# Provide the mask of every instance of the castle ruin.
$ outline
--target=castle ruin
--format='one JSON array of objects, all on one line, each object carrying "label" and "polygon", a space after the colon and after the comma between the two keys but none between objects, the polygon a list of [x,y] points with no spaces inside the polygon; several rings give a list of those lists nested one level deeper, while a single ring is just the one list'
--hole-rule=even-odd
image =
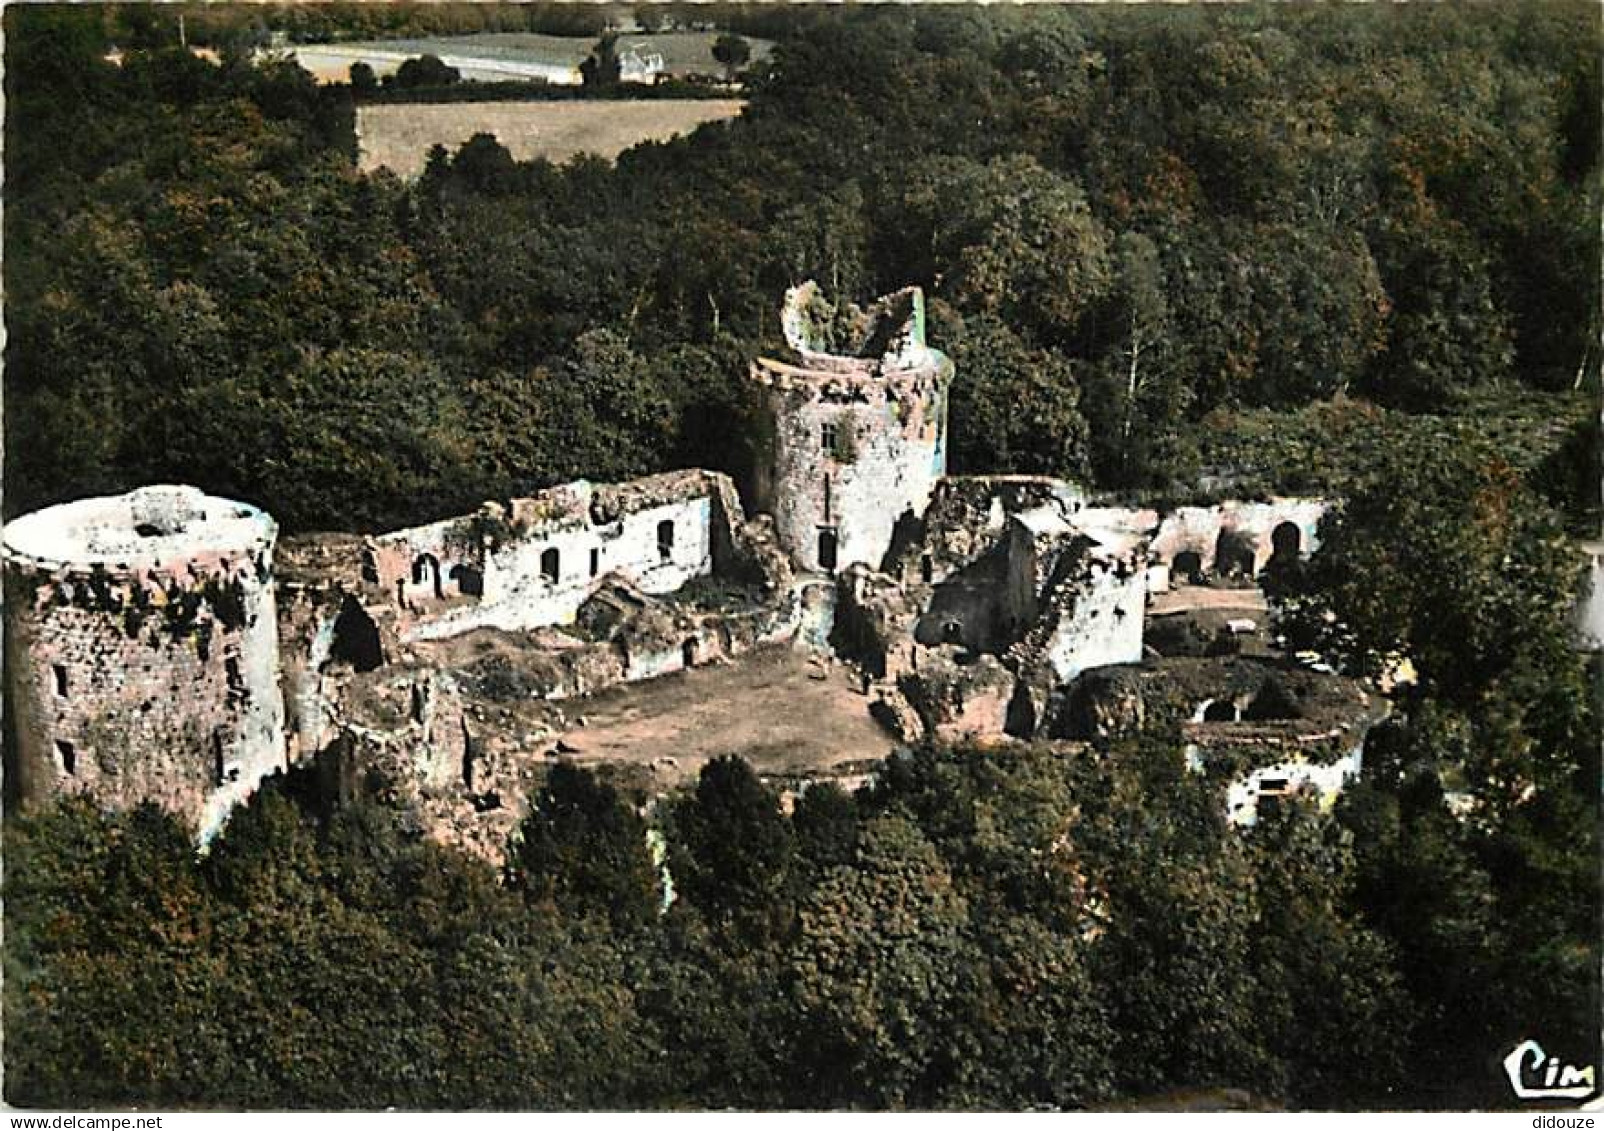
[{"label": "castle ruin", "polygon": [[[182,487],[156,487],[48,508],[5,527],[6,659],[15,743],[14,785],[24,805],[81,790],[116,808],[152,799],[181,816],[204,842],[267,774],[328,757],[414,811],[433,834],[495,857],[571,723],[569,707],[608,689],[727,661],[767,646],[786,645],[851,674],[864,706],[897,740],[1087,737],[1109,722],[1106,706],[1085,704],[1088,675],[1131,670],[1155,656],[1143,630],[1172,586],[1220,576],[1247,587],[1273,557],[1313,550],[1323,502],[1292,498],[1157,511],[1100,506],[1076,485],[1043,476],[946,476],[947,402],[954,365],[925,342],[923,294],[911,287],[862,309],[831,305],[810,282],[788,292],[782,322],[793,357],[752,363],[769,405],[768,458],[752,487],[760,513],[749,517],[727,476],[693,468],[612,486],[579,481],[426,525],[376,535],[312,534],[283,540],[266,513]],[[1278,740],[1264,717],[1249,736],[1272,754],[1314,732],[1289,722]],[[1253,701],[1264,676],[1254,668],[1232,694]],[[1330,734],[1351,749],[1346,723]]]}]

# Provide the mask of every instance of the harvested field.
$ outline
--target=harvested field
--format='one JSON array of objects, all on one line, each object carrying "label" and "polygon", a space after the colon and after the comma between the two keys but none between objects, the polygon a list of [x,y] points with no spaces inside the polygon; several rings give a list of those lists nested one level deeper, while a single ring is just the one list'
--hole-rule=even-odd
[{"label": "harvested field", "polygon": [[643,141],[660,140],[691,132],[703,123],[737,118],[745,104],[741,99],[719,100],[613,100],[541,102],[493,102],[442,104],[382,104],[361,106],[358,111],[359,167],[368,172],[384,166],[405,179],[421,173],[432,145],[440,144],[453,151],[478,133],[492,134],[519,160],[543,158],[560,164],[584,152],[610,160]]}]

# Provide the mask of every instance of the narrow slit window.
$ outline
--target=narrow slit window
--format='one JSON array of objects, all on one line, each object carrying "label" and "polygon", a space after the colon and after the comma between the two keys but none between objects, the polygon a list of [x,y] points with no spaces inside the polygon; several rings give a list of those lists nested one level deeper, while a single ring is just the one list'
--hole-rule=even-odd
[{"label": "narrow slit window", "polygon": [[65,698],[69,695],[69,680],[67,668],[63,665],[57,664],[52,667],[56,697]]},{"label": "narrow slit window", "polygon": [[72,776],[76,774],[76,753],[74,745],[69,741],[58,740],[55,744],[57,755],[60,762],[60,768],[65,775]]},{"label": "narrow slit window", "polygon": [[600,550],[597,548],[592,548],[589,553],[589,576],[594,577],[598,575],[600,563]]},{"label": "narrow slit window", "polygon": [[838,451],[839,437],[839,429],[835,423],[822,423],[821,428],[821,449],[827,454],[833,455]]}]

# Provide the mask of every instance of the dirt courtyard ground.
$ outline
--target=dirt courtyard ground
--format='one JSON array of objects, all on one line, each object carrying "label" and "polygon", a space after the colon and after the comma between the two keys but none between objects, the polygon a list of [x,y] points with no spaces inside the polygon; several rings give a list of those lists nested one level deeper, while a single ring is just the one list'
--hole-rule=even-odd
[{"label": "dirt courtyard ground", "polygon": [[847,669],[839,663],[825,664],[783,644],[759,650],[730,663],[700,668],[606,691],[594,697],[565,703],[570,720],[583,716],[586,725],[571,728],[561,739],[581,764],[605,762],[651,766],[663,759],[675,760],[669,777],[693,777],[704,763],[721,754],[740,754],[763,776],[784,778],[847,774],[890,753],[895,740],[868,715],[868,699],[854,689]]},{"label": "dirt courtyard ground", "polygon": [[739,99],[621,100],[526,102],[478,102],[435,104],[372,104],[358,108],[359,167],[365,172],[386,166],[403,179],[420,175],[432,146],[439,143],[453,152],[477,133],[493,134],[517,161],[543,158],[559,164],[585,152],[610,160],[638,143],[689,133],[703,123],[737,118],[746,103]]},{"label": "dirt courtyard ground", "polygon": [[1193,585],[1177,585],[1167,591],[1153,595],[1149,608],[1149,615],[1160,616],[1192,610],[1218,610],[1235,611],[1258,620],[1262,626],[1268,612],[1268,604],[1262,590],[1257,587],[1230,588]]}]

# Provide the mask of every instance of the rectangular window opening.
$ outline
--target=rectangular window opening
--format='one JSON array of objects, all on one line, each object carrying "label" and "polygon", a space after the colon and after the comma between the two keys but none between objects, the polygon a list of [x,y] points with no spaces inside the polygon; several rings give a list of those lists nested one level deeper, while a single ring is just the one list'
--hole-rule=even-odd
[{"label": "rectangular window opening", "polygon": [[599,574],[600,556],[600,550],[597,548],[592,548],[589,552],[589,577],[595,577]]},{"label": "rectangular window opening", "polygon": [[66,698],[69,693],[69,680],[67,668],[63,665],[57,664],[52,666],[55,693],[57,697]]},{"label": "rectangular window opening", "polygon": [[60,762],[60,769],[65,775],[72,776],[76,774],[76,751],[74,745],[69,741],[57,740],[55,744],[57,755]]}]

